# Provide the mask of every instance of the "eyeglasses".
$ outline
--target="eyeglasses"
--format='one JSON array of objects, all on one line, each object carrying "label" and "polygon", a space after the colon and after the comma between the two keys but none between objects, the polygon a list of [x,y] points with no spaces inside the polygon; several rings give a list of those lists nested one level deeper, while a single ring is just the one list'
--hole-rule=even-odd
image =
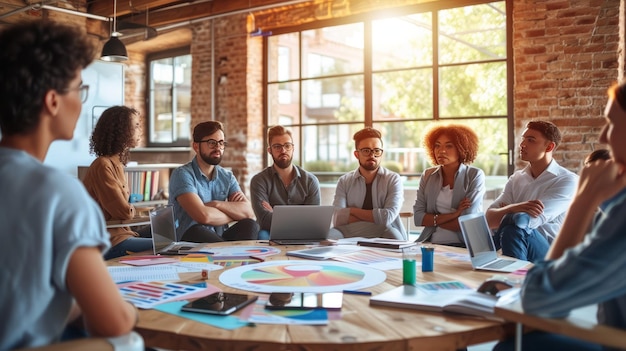
[{"label": "eyeglasses", "polygon": [[207,143],[210,148],[216,148],[219,144],[219,148],[224,149],[228,144],[226,141],[222,140],[209,139],[207,140],[196,141],[200,144],[203,143]]},{"label": "eyeglasses", "polygon": [[383,151],[383,149],[377,148],[372,149],[370,148],[360,148],[362,149],[358,149],[358,150],[362,155],[367,156],[373,155],[377,157],[382,155]]},{"label": "eyeglasses", "polygon": [[79,91],[80,97],[82,103],[85,103],[88,97],[89,87],[89,85],[83,84],[82,83],[79,87],[73,88],[69,88],[62,91],[62,93],[67,93],[71,91]]},{"label": "eyeglasses", "polygon": [[285,151],[290,151],[293,149],[294,145],[293,143],[288,143],[290,142],[283,144],[272,144],[271,147],[274,151],[282,151],[282,149],[287,150]]}]

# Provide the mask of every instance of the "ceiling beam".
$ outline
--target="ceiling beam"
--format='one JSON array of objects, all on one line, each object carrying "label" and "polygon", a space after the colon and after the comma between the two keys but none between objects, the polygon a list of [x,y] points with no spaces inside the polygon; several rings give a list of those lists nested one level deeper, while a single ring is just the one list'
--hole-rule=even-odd
[{"label": "ceiling beam", "polygon": [[[294,1],[276,0],[219,0],[192,2],[185,2],[184,6],[177,1],[169,0],[170,5],[163,8],[149,12],[148,16],[149,26],[154,27],[164,26],[207,17],[215,16],[244,11],[250,9],[266,8],[279,6],[284,3],[291,3]],[[145,24],[145,11],[139,14],[129,15],[130,11],[124,16],[120,10],[120,3],[118,6],[118,17],[121,16],[124,21]],[[150,3],[150,7],[154,3],[166,1],[132,0],[133,8],[139,8],[139,3]],[[112,3],[108,5],[112,12],[113,5]],[[128,9],[128,3],[127,1],[124,8]],[[90,6],[90,12],[96,14]],[[95,2],[91,6],[96,6]]]},{"label": "ceiling beam", "polygon": [[[138,11],[143,12],[147,9],[154,9],[166,6],[176,5],[182,3],[189,3],[189,1],[165,0],[137,0],[127,1],[119,0],[116,5],[117,15],[120,16],[127,15]],[[95,0],[88,5],[88,12],[97,15],[112,17],[114,14],[114,0]]]}]

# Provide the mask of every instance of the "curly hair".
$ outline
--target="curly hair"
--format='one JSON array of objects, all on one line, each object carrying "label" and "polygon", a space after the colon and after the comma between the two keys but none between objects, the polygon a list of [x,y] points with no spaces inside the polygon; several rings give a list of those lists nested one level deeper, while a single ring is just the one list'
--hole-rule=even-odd
[{"label": "curly hair", "polygon": [[435,124],[425,131],[423,138],[423,145],[432,164],[437,164],[436,157],[434,149],[436,140],[441,136],[444,135],[448,136],[452,141],[459,155],[459,160],[465,164],[471,164],[475,159],[478,153],[479,142],[478,137],[474,131],[466,125],[456,124],[440,125],[442,124]]},{"label": "curly hair", "polygon": [[136,142],[134,135],[133,115],[138,115],[138,111],[133,108],[122,106],[114,106],[105,110],[100,117],[92,134],[90,140],[90,152],[98,157],[119,155],[120,159],[123,164],[127,164],[129,157],[129,152],[130,148],[136,146]]},{"label": "curly hair", "polygon": [[0,132],[5,135],[15,135],[29,133],[37,127],[43,107],[45,94],[52,89],[62,93],[76,77],[76,70],[86,68],[95,57],[95,48],[85,32],[78,27],[56,22],[38,20],[23,22],[9,26],[0,31],[0,100]]}]

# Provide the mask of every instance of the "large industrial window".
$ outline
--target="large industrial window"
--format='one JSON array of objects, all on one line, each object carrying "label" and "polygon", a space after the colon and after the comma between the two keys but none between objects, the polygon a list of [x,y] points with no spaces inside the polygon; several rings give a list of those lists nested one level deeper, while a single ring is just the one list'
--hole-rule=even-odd
[{"label": "large industrial window", "polygon": [[148,57],[149,73],[149,146],[190,146],[191,100],[192,59],[188,48],[154,55]]},{"label": "large industrial window", "polygon": [[323,27],[278,33],[266,39],[267,64],[266,69],[266,126],[281,124],[292,130],[297,148],[294,159],[305,168],[329,180],[357,166],[353,151],[352,135],[357,130],[370,125],[382,131],[385,151],[383,165],[408,177],[417,176],[430,165],[421,144],[422,132],[426,126],[437,121],[468,124],[477,132],[481,140],[479,156],[474,165],[483,169],[488,176],[506,176],[508,171],[508,129],[512,118],[509,104],[511,80],[507,73],[507,14],[505,1],[476,4],[474,0],[472,5],[450,8],[429,9],[393,17],[372,17],[366,20],[327,24]]}]

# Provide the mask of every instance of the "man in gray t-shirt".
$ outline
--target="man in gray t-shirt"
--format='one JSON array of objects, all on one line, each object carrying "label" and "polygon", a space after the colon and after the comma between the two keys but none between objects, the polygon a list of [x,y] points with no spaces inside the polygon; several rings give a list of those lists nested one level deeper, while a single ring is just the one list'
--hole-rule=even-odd
[{"label": "man in gray t-shirt", "polygon": [[302,169],[292,163],[293,158],[294,146],[291,132],[280,125],[269,128],[267,136],[268,142],[267,152],[272,156],[273,164],[254,176],[250,183],[252,205],[257,221],[261,228],[258,239],[268,239],[274,205],[320,205],[320,195],[319,182],[315,175]]}]

